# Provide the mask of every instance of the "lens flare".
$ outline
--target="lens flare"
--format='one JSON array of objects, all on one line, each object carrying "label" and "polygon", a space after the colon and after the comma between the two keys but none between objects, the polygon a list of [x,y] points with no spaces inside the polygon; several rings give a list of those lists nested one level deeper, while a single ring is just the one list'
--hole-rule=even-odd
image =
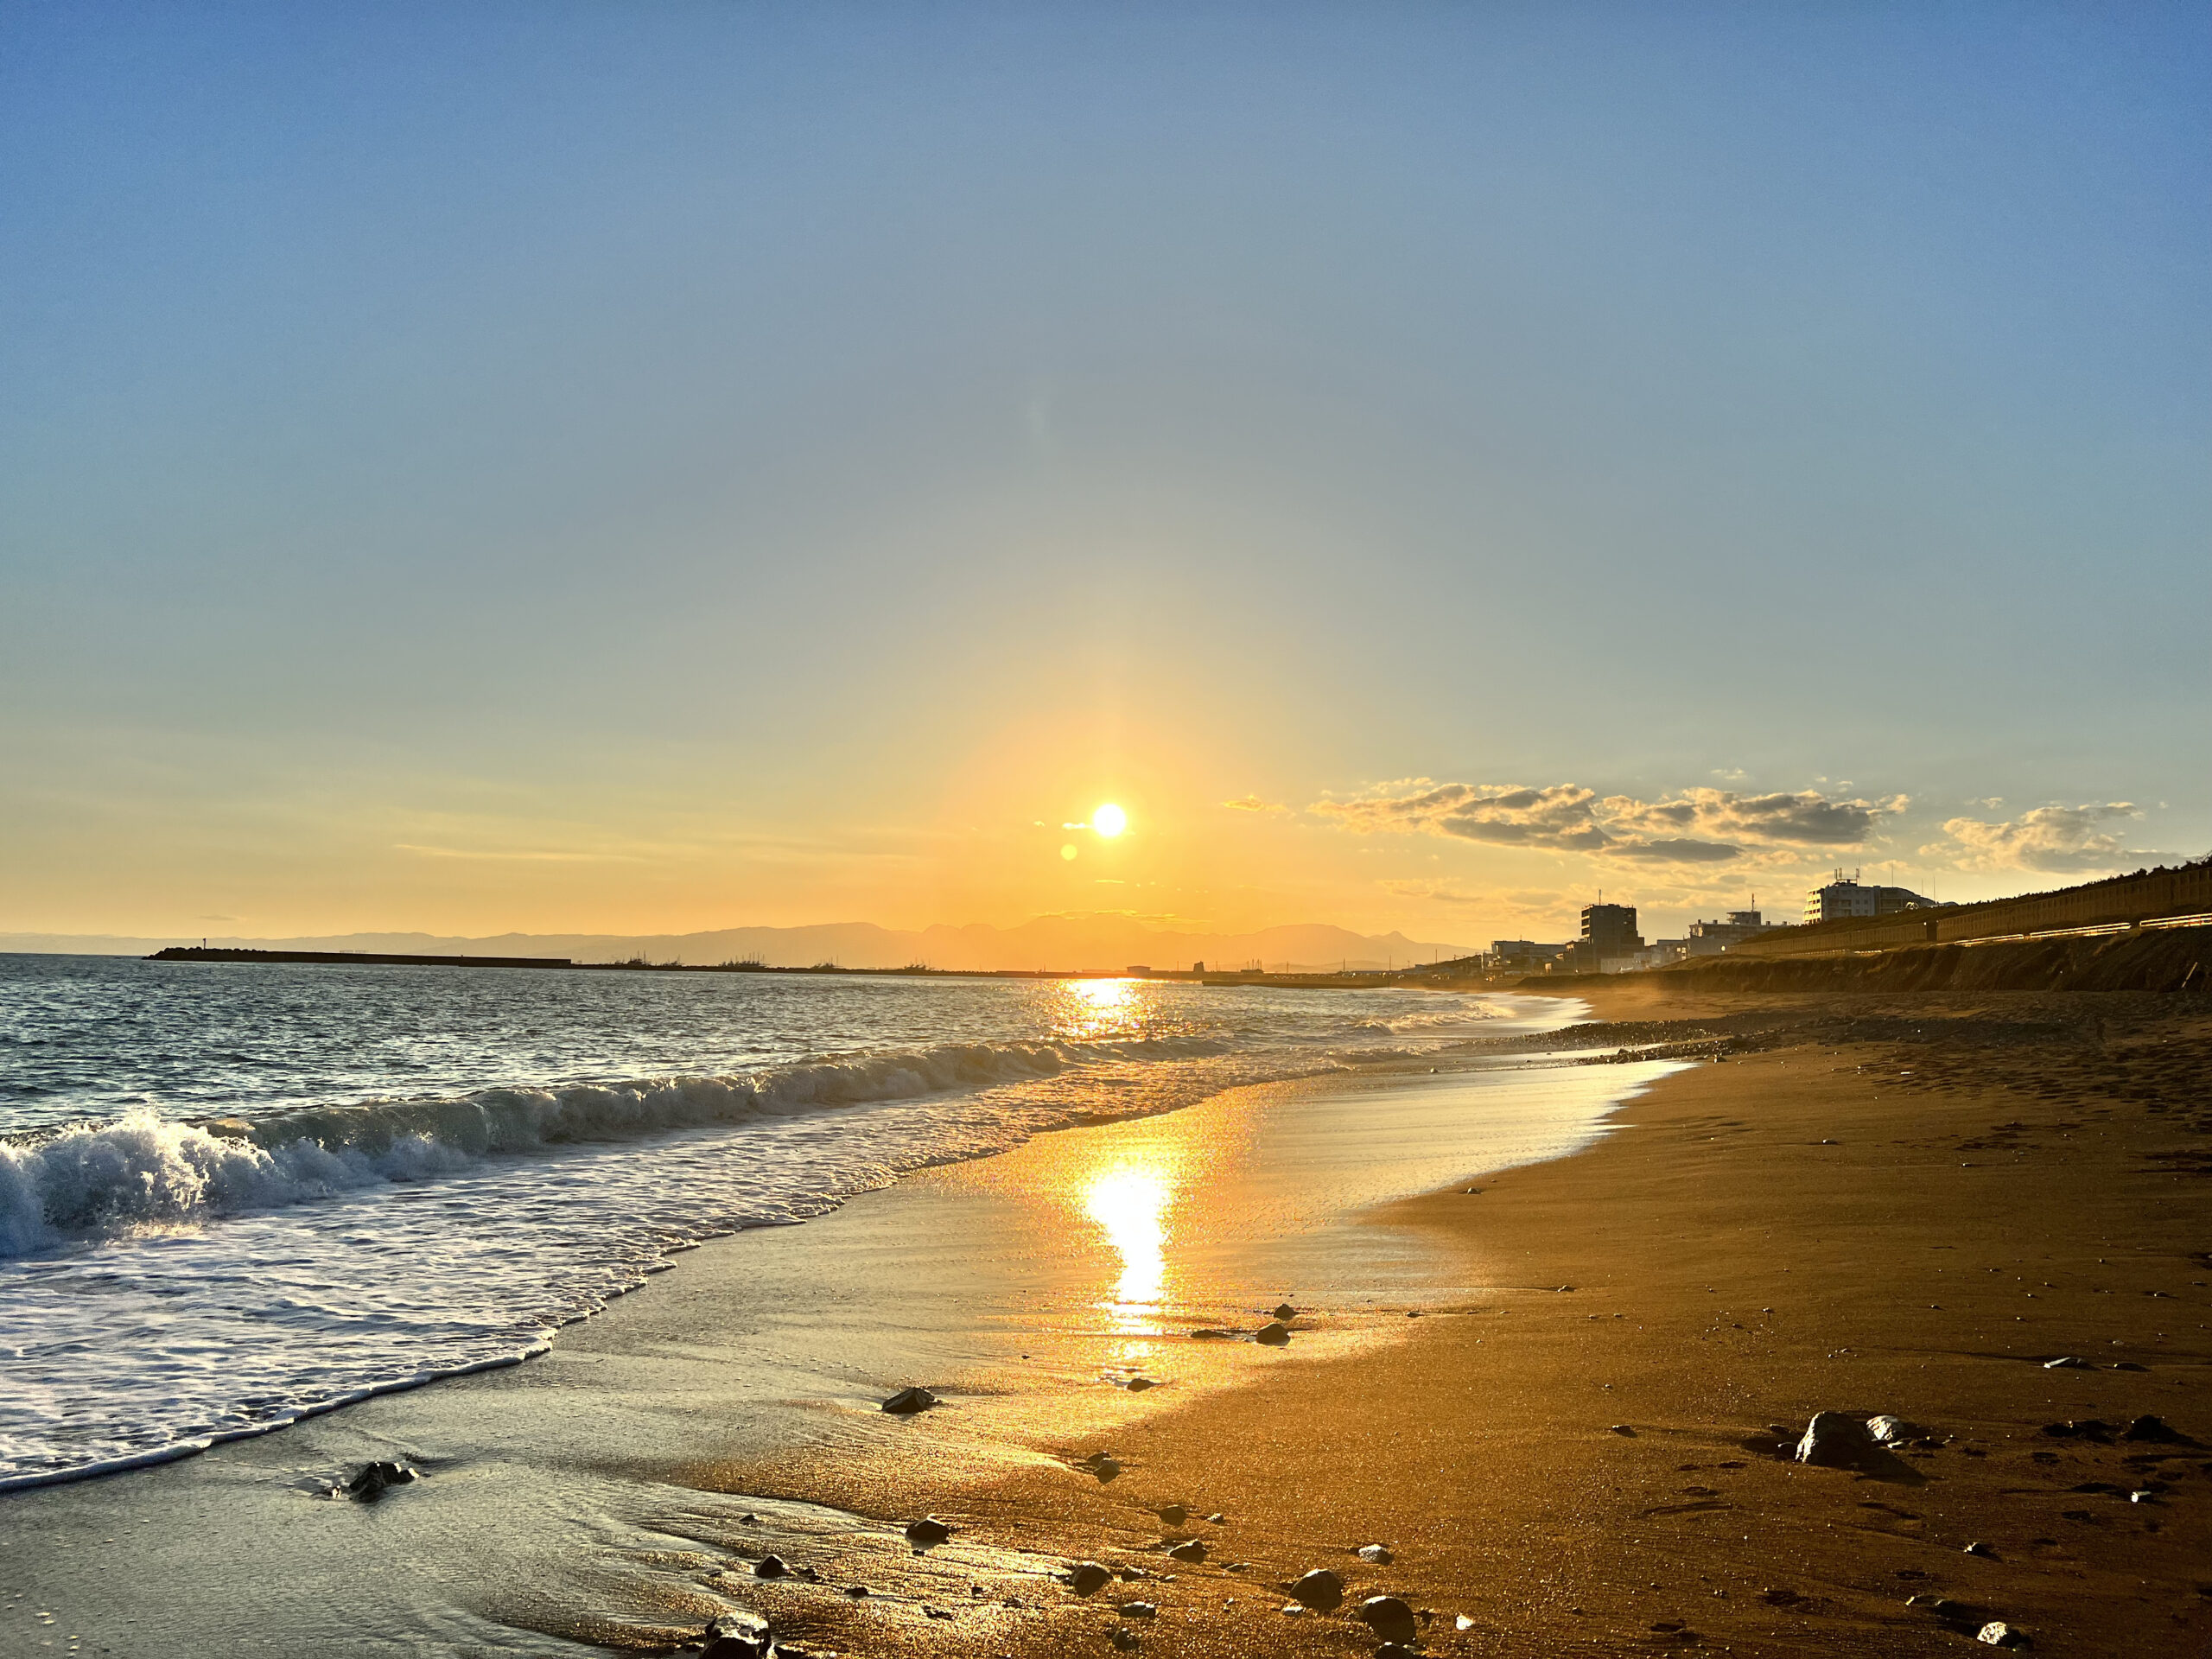
[{"label": "lens flare", "polygon": [[1111,838],[1121,835],[1127,827],[1127,814],[1119,805],[1109,803],[1097,806],[1091,816],[1091,826],[1103,837]]}]

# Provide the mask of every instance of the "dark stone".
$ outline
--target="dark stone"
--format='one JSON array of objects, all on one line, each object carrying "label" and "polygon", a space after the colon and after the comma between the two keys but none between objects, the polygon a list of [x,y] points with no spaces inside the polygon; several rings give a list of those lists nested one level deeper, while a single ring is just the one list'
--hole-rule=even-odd
[{"label": "dark stone", "polygon": [[1159,1508],[1156,1512],[1162,1523],[1170,1528],[1179,1528],[1184,1525],[1189,1514],[1187,1506],[1179,1503],[1170,1503]]},{"label": "dark stone", "polygon": [[1272,1320],[1254,1333],[1253,1340],[1260,1344],[1277,1346],[1287,1345],[1292,1338],[1288,1326],[1280,1320]]},{"label": "dark stone", "polygon": [[2197,1442],[2168,1425],[2162,1418],[2152,1414],[2145,1414],[2133,1419],[2121,1433],[2120,1438],[2128,1441],[2195,1446]]},{"label": "dark stone", "polygon": [[1230,1331],[1217,1328],[1201,1328],[1194,1330],[1190,1333],[1192,1339],[1200,1340],[1223,1341],[1234,1340],[1236,1334]]},{"label": "dark stone", "polygon": [[1207,1558],[1208,1548],[1202,1541],[1192,1540],[1175,1545],[1166,1552],[1169,1559],[1183,1563],[1192,1564],[1203,1562]]},{"label": "dark stone", "polygon": [[945,1523],[933,1518],[924,1518],[911,1522],[904,1529],[904,1535],[909,1542],[918,1547],[925,1547],[944,1543],[950,1537],[952,1529]]},{"label": "dark stone", "polygon": [[344,1488],[348,1495],[361,1502],[376,1502],[389,1487],[412,1483],[420,1478],[417,1471],[405,1464],[386,1460],[377,1460],[365,1465],[346,1483]]},{"label": "dark stone", "polygon": [[755,1577],[766,1580],[777,1580],[786,1576],[790,1571],[788,1565],[779,1556],[772,1554],[764,1556],[753,1564],[753,1571]]},{"label": "dark stone", "polygon": [[1287,1302],[1283,1302],[1272,1310],[1273,1319],[1281,1321],[1287,1321],[1297,1317],[1300,1311]]},{"label": "dark stone", "polygon": [[1068,1586],[1077,1596],[1087,1598],[1095,1594],[1111,1582],[1112,1575],[1105,1567],[1094,1561],[1084,1561],[1074,1565],[1070,1570],[1067,1578]]},{"label": "dark stone", "polygon": [[1127,1651],[1135,1649],[1139,1645],[1139,1639],[1135,1633],[1124,1627],[1116,1627],[1109,1634],[1109,1639],[1112,1646],[1119,1650]]},{"label": "dark stone", "polygon": [[1419,1638],[1418,1623],[1410,1606],[1399,1598],[1385,1595],[1368,1598],[1355,1611],[1354,1616],[1385,1641],[1409,1645]]},{"label": "dark stone", "polygon": [[1342,1604],[1344,1594],[1344,1581],[1338,1574],[1328,1569],[1314,1569],[1288,1586],[1289,1593],[1301,1605],[1323,1612],[1332,1611]]},{"label": "dark stone", "polygon": [[899,1390],[881,1403],[880,1411],[895,1414],[910,1415],[923,1412],[941,1403],[938,1397],[928,1389],[918,1387],[908,1387]]},{"label": "dark stone", "polygon": [[1995,1559],[1998,1553],[1994,1547],[1984,1541],[1969,1541],[1964,1548],[1964,1553],[1987,1559]]}]

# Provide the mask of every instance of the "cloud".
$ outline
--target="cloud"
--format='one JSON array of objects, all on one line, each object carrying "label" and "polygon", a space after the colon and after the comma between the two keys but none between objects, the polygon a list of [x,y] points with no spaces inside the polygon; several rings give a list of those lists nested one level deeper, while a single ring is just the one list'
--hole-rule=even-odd
[{"label": "cloud", "polygon": [[1255,794],[1248,795],[1220,803],[1225,808],[1236,811],[1276,815],[1287,813],[1290,810],[1286,804],[1265,801]]},{"label": "cloud", "polygon": [[1732,845],[1688,838],[1664,838],[1637,843],[1618,843],[1607,850],[1611,856],[1669,863],[1713,863],[1735,860],[1741,855],[1742,849]]},{"label": "cloud", "polygon": [[2131,802],[2032,808],[2015,819],[1993,822],[1961,817],[1947,820],[1942,827],[1950,842],[1921,849],[1923,855],[1950,857],[1962,868],[1986,870],[2008,869],[2048,873],[2075,873],[2111,870],[2155,860],[2161,855],[2127,850],[2120,836],[2100,826],[2140,818],[2142,814]]},{"label": "cloud", "polygon": [[1538,789],[1520,785],[1445,784],[1414,778],[1347,800],[1323,800],[1309,809],[1358,833],[1430,833],[1494,845],[1597,855],[1649,863],[1696,865],[1730,861],[1759,850],[1857,846],[1870,837],[1882,817],[1902,811],[1910,803],[1902,795],[1882,801],[1834,798],[1813,790],[1750,795],[1700,785],[1656,803],[1626,796],[1601,797],[1587,787],[1562,784]]}]

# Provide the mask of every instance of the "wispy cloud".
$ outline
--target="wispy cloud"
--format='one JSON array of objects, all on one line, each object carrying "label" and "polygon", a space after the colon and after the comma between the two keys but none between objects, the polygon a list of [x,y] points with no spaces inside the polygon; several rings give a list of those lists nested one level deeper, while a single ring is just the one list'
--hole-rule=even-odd
[{"label": "wispy cloud", "polygon": [[1249,794],[1220,803],[1225,809],[1237,811],[1259,814],[1279,815],[1288,813],[1291,810],[1287,804],[1266,801],[1255,794]]},{"label": "wispy cloud", "polygon": [[1695,866],[1727,862],[1758,851],[1859,846],[1867,840],[1883,817],[1901,812],[1909,803],[1902,795],[1882,801],[1835,798],[1815,790],[1749,795],[1700,785],[1656,802],[1620,795],[1602,797],[1586,786],[1565,784],[1537,788],[1515,785],[1440,784],[1416,778],[1344,800],[1324,799],[1309,810],[1357,832],[1429,833],[1493,845],[1586,854],[1656,864]]},{"label": "wispy cloud", "polygon": [[2158,861],[2163,855],[2125,848],[2122,837],[2107,826],[2141,818],[2142,813],[2130,802],[2032,808],[2014,819],[1991,822],[1961,817],[1946,821],[1942,828],[1949,840],[1921,849],[1923,856],[1947,858],[1961,868],[1977,870],[2012,869],[2043,873],[2092,873]]}]

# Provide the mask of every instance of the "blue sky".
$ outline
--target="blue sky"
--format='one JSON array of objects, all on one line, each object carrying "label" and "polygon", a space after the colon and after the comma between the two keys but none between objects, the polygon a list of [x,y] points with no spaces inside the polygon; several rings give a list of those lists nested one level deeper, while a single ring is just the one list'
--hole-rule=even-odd
[{"label": "blue sky", "polygon": [[[1669,917],[1840,861],[1968,897],[2212,848],[2207,435],[2212,410],[2212,14],[2161,5],[572,6],[7,6],[0,39],[0,930],[672,929],[865,918],[906,926],[1096,907],[1237,926],[1311,918],[1459,940],[1537,931],[1600,882]],[[1695,790],[1869,804],[1859,840],[1707,839],[1735,852],[1681,865],[1313,807],[1423,796],[1414,781],[1679,805]],[[1058,823],[1126,796],[1133,830],[1112,862],[1058,857]],[[1713,808],[1707,825],[1797,821]]]}]

